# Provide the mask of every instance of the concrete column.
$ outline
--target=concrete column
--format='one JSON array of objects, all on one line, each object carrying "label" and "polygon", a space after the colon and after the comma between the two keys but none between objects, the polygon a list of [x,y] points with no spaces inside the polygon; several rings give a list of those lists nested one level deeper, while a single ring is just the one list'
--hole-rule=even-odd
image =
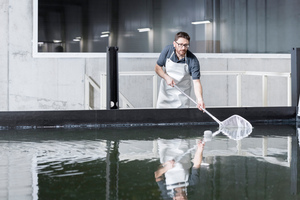
[{"label": "concrete column", "polygon": [[8,68],[9,68],[8,62],[9,42],[9,33],[8,29],[9,23],[9,0],[1,0],[0,11],[0,39],[1,43],[0,54],[0,111],[7,111],[8,109],[8,100],[9,86],[8,82],[9,72]]}]

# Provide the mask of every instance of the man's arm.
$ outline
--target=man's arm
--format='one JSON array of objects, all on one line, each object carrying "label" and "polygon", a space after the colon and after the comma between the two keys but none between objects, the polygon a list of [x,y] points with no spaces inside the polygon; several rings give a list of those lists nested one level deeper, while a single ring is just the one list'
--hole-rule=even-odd
[{"label": "man's arm", "polygon": [[175,161],[173,160],[169,161],[168,161],[162,164],[158,170],[154,173],[156,181],[157,182],[162,180],[162,175],[168,171],[168,170],[173,168],[175,163]]},{"label": "man's arm", "polygon": [[167,74],[163,71],[162,67],[157,64],[156,64],[155,68],[155,72],[162,78],[167,82],[167,84],[173,87],[175,84],[174,80]]},{"label": "man's arm", "polygon": [[205,106],[203,98],[203,93],[202,86],[200,80],[201,79],[195,79],[197,80],[193,80],[194,88],[194,92],[197,99],[198,106],[197,104],[198,109],[203,110],[200,108],[204,108],[205,110]]},{"label": "man's arm", "polygon": [[200,140],[197,145],[197,149],[194,156],[193,162],[194,164],[193,163],[193,168],[199,169],[201,165],[203,157],[203,153],[204,147],[205,144]]}]

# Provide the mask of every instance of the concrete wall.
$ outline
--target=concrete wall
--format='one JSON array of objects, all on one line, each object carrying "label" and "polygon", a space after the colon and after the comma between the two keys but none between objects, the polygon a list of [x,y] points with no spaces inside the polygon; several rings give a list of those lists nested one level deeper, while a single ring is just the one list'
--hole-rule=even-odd
[{"label": "concrete wall", "polygon": [[[0,50],[0,111],[52,110],[80,110],[84,109],[85,100],[84,96],[85,92],[84,81],[85,74],[89,75],[99,84],[101,74],[106,72],[106,61],[105,54],[60,55],[56,54],[38,55],[34,54],[33,49],[34,36],[33,29],[33,0],[16,1],[8,0],[0,0],[0,39],[2,46]],[[243,54],[197,54],[201,65],[201,71],[219,71],[223,70],[244,71],[265,71],[290,72],[290,54],[267,54],[263,55]],[[228,76],[202,76],[201,80],[203,85],[205,102],[207,106],[236,106],[236,89],[235,78]],[[131,79],[125,78],[120,78],[120,90],[135,107],[152,107],[152,79],[148,77],[136,77]],[[158,54],[123,54],[119,53],[119,71],[153,71]],[[244,77],[242,81],[242,106],[262,106],[261,77]],[[281,78],[271,78],[268,83],[270,90],[268,104],[272,106],[287,105],[286,96],[286,81]],[[99,95],[95,95],[95,101],[99,101]],[[100,108],[97,102],[95,108]]]}]

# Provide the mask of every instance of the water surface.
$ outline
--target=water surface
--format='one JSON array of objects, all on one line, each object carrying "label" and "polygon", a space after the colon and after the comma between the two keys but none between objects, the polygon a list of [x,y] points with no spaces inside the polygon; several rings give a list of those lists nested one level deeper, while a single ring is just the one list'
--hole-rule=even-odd
[{"label": "water surface", "polygon": [[[176,186],[168,186],[169,190],[163,185],[157,182],[154,176],[154,172],[160,169],[162,160],[182,155],[188,150],[194,147],[198,141],[204,139],[204,131],[209,130],[213,132],[218,131],[216,126],[174,126],[172,127],[143,127],[121,128],[50,130],[13,130],[0,132],[0,199],[130,199],[172,199]],[[195,149],[185,155],[181,161],[186,169],[186,179],[183,187],[185,199],[299,199],[298,147],[297,128],[293,125],[261,125],[255,127],[250,135],[240,140],[235,140],[221,133],[206,140],[201,168],[196,170],[192,168]],[[182,175],[179,172],[174,182]]]}]

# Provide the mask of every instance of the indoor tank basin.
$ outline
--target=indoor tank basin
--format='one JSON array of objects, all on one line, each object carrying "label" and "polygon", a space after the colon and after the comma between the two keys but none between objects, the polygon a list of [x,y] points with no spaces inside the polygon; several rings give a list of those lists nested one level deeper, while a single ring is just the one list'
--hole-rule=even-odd
[{"label": "indoor tank basin", "polygon": [[[221,132],[212,137],[206,138],[204,133],[208,131],[212,133],[218,131],[216,126],[207,125],[193,126],[184,125],[180,126],[124,127],[89,129],[53,129],[1,130],[0,135],[0,199],[134,199],[172,199],[176,196],[185,199],[285,199],[299,199],[299,181],[298,154],[299,144],[295,125],[270,125],[256,125],[250,134],[236,139]],[[175,166],[185,159],[185,181],[174,184],[167,184],[167,179],[163,176],[161,182],[157,182],[154,175],[157,170],[161,169],[163,158],[172,160],[184,155],[184,159],[175,163]],[[205,141],[202,164],[199,169],[193,169],[193,159],[195,155],[195,145],[200,141]],[[181,175],[177,174],[173,180],[177,179]]]}]

